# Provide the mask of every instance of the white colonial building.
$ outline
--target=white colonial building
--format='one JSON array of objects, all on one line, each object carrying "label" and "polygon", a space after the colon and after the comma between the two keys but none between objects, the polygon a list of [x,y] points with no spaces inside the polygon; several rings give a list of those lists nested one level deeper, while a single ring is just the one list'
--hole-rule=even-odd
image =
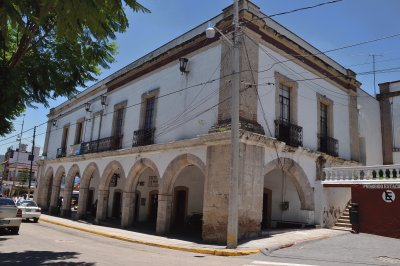
[{"label": "white colonial building", "polygon": [[[153,224],[157,233],[164,234],[175,228],[200,225],[203,240],[209,242],[226,242],[230,172],[230,101],[232,70],[231,45],[219,35],[211,39],[205,37],[208,21],[132,63],[50,111],[39,184],[35,197],[41,207],[55,213],[60,196],[64,198],[62,215],[69,215],[74,177],[80,176],[78,217],[94,215],[98,223],[111,219],[118,220],[124,228],[140,223]],[[352,71],[343,67],[296,35],[266,16],[252,2],[244,1],[240,5],[240,117],[241,123],[240,146],[239,203],[239,234],[241,238],[257,234],[264,228],[288,225],[331,226],[336,218],[330,209],[343,210],[350,199],[349,191],[324,189],[321,183],[323,167],[359,165],[367,160],[365,142],[358,126],[360,113],[359,94],[364,94]],[[209,21],[228,37],[232,30],[232,7],[228,7],[220,14]],[[369,102],[366,94],[363,100]]]}]

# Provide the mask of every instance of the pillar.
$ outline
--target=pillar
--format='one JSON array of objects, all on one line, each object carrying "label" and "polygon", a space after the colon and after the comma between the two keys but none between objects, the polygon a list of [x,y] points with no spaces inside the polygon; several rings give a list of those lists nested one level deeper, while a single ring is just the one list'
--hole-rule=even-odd
[{"label": "pillar", "polygon": [[89,188],[82,188],[82,186],[79,190],[78,208],[77,213],[78,219],[79,219],[83,218],[86,214],[87,210],[87,201]]},{"label": "pillar", "polygon": [[133,225],[133,221],[134,215],[135,205],[136,193],[134,192],[123,192],[122,205],[122,209],[121,226],[125,228],[130,227]]},{"label": "pillar", "polygon": [[57,214],[57,203],[60,195],[60,186],[54,185],[53,184],[51,193],[50,210],[50,214]]},{"label": "pillar", "polygon": [[100,223],[101,221],[106,219],[107,215],[107,209],[109,193],[109,190],[99,190],[98,193],[98,201],[96,213],[96,223]]},{"label": "pillar", "polygon": [[172,203],[173,195],[165,193],[160,193],[158,196],[158,205],[157,216],[156,233],[160,235],[164,235],[168,233],[170,228],[171,217],[172,207]]},{"label": "pillar", "polygon": [[71,204],[73,187],[65,187],[63,195],[63,204],[61,212],[61,216],[65,217],[69,217],[71,214]]}]

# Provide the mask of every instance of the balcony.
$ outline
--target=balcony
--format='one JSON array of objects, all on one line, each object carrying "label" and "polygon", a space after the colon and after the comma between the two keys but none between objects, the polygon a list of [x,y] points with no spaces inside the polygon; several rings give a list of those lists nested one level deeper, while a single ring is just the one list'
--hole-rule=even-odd
[{"label": "balcony", "polygon": [[385,165],[371,166],[349,167],[335,167],[327,168],[323,169],[324,173],[324,177],[322,179],[322,184],[400,184],[400,163],[395,165]]},{"label": "balcony", "polygon": [[144,146],[154,144],[154,136],[155,128],[151,128],[149,129],[145,129],[137,130],[133,132],[133,136],[132,147]]},{"label": "balcony", "polygon": [[121,148],[122,136],[112,136],[110,137],[104,138],[92,141],[86,142],[82,142],[80,150],[80,154],[85,154],[101,152],[107,151],[116,150]]},{"label": "balcony", "polygon": [[295,147],[298,147],[303,145],[303,136],[302,127],[293,124],[280,120],[275,120],[275,136],[279,141],[283,141],[284,142],[288,145]]},{"label": "balcony", "polygon": [[64,147],[60,147],[62,148],[58,148],[56,154],[56,158],[61,158],[66,156],[66,148]]},{"label": "balcony", "polygon": [[338,140],[324,135],[318,134],[318,151],[323,152],[332,156],[337,157],[338,157]]}]

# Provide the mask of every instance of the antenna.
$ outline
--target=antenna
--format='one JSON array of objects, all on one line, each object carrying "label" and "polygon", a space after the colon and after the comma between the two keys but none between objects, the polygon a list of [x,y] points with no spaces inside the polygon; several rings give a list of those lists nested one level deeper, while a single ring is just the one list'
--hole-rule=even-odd
[{"label": "antenna", "polygon": [[374,87],[374,96],[378,95],[377,94],[376,87],[376,76],[375,63],[376,59],[375,61],[376,56],[384,56],[380,54],[369,54],[369,56],[372,56],[373,60],[373,69],[374,85],[373,83]]}]

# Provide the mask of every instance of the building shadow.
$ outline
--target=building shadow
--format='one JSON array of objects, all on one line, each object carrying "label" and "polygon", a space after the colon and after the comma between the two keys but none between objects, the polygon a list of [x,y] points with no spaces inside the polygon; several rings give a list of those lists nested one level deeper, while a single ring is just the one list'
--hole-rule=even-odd
[{"label": "building shadow", "polygon": [[28,265],[32,266],[41,265],[75,265],[90,266],[95,265],[95,263],[87,262],[70,262],[65,260],[73,259],[77,259],[80,253],[74,252],[63,252],[41,251],[24,251],[20,252],[0,252],[0,265],[5,265],[9,266],[14,265]]}]

